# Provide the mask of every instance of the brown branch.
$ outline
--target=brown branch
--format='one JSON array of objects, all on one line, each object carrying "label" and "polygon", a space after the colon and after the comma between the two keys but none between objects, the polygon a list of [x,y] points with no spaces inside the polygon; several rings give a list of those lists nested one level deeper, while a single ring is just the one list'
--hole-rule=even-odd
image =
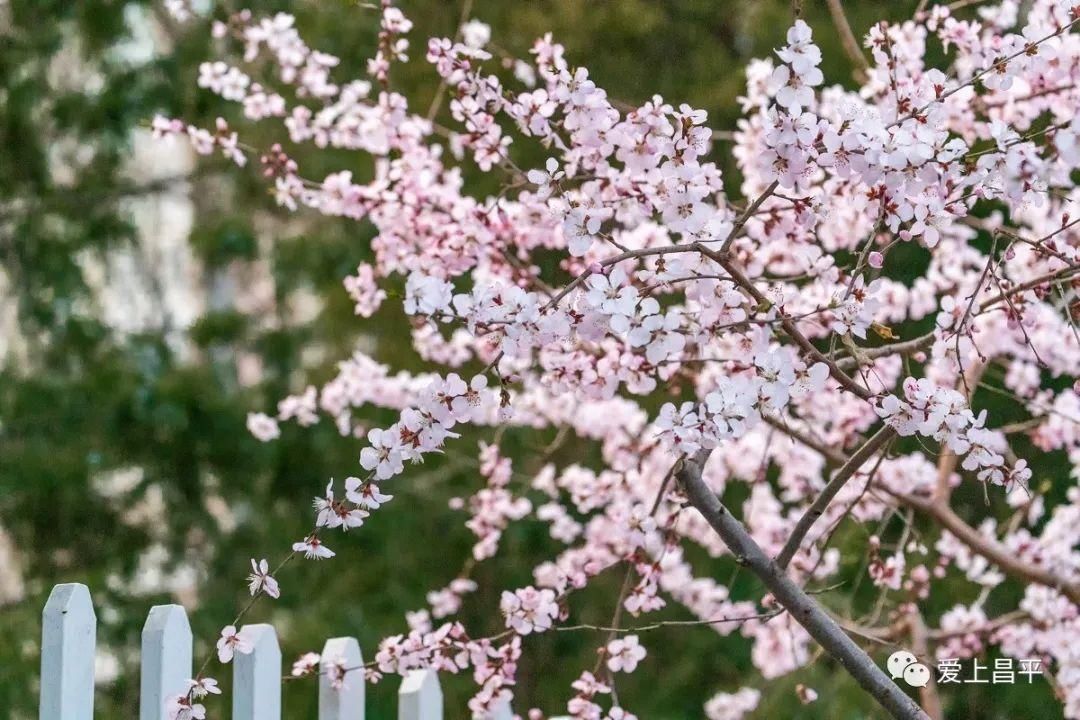
[{"label": "brown branch", "polygon": [[[912,608],[906,619],[907,626],[910,633],[913,653],[920,658],[929,658],[928,637],[928,631],[924,620],[916,605],[912,603]],[[944,716],[940,697],[936,683],[930,682],[920,688],[919,692],[921,703],[927,714],[934,720],[942,720]]]},{"label": "brown branch", "polygon": [[842,49],[854,65],[853,75],[857,82],[861,84],[867,81],[870,66],[852,30],[845,13],[840,0],[826,0],[826,4],[839,36]]},{"label": "brown branch", "polygon": [[1026,44],[1023,48],[1003,58],[996,60],[988,67],[977,72],[965,81],[944,92],[922,106],[898,118],[886,127],[890,128],[899,125],[908,120],[922,115],[935,103],[941,103],[958,92],[968,87],[973,86],[987,74],[1003,69],[1013,60],[1022,55],[1030,53],[1033,49],[1050,40],[1069,31],[1080,19],[1080,16],[1049,34]]},{"label": "brown branch", "polygon": [[[428,122],[433,122],[437,115],[441,107],[448,85],[446,78],[442,78],[433,98],[425,117]],[[465,0],[462,6],[458,23],[454,37],[455,42],[461,41],[463,32],[463,28],[472,10],[473,0]]]},{"label": "brown branch", "polygon": [[949,630],[928,630],[928,637],[931,641],[938,642],[959,636],[973,633],[983,635],[989,635],[1006,626],[1029,618],[1029,614],[1023,610],[1015,610],[1003,614],[989,621],[981,627]]},{"label": "brown branch", "polygon": [[779,185],[779,180],[774,180],[743,212],[737,219],[727,237],[722,244],[719,250],[720,254],[725,254],[729,251],[732,244],[742,233],[749,218],[753,216],[765,201],[769,197],[775,192]]},{"label": "brown branch", "polygon": [[581,624],[570,626],[556,626],[552,629],[556,632],[566,632],[587,630],[591,631],[618,634],[637,633],[672,627],[686,627],[709,626],[731,623],[741,624],[753,620],[769,620],[784,612],[783,608],[769,612],[740,616],[726,617],[704,620],[663,620],[644,625],[624,627],[618,626],[603,626],[588,624]]},{"label": "brown branch", "polygon": [[[1049,570],[1031,565],[1025,562],[995,540],[982,534],[957,515],[947,506],[929,499],[897,492],[878,482],[875,486],[902,504],[931,517],[973,551],[999,567],[1005,573],[1015,578],[1040,584],[1060,592],[1072,602],[1080,605],[1080,583],[1066,581]],[[769,424],[821,453],[833,461],[837,459],[835,451],[821,446],[803,435],[796,434],[778,421]]]},{"label": "brown branch", "polygon": [[998,566],[1005,573],[1018,579],[1036,583],[1058,591],[1074,603],[1080,605],[1080,584],[1069,582],[1050,569],[1037,567],[1022,560],[1012,551],[1003,546],[994,539],[983,534],[968,524],[949,507],[931,500],[896,492],[883,485],[877,486],[904,504],[931,517],[973,551]]},{"label": "brown branch", "polygon": [[979,307],[980,312],[985,310],[1013,296],[1056,280],[1065,279],[1080,272],[1080,265],[1071,265],[1036,277],[1022,283],[1013,286],[982,302]]},{"label": "brown branch", "polygon": [[[778,311],[781,324],[785,331],[812,361],[824,363],[828,366],[832,376],[843,387],[864,400],[869,400],[874,396],[869,390],[855,382],[852,378],[842,371],[836,363],[815,347],[798,328],[794,322],[782,312]],[[760,305],[773,305],[729,256],[715,251],[702,244],[698,243],[699,250],[705,255],[719,264],[728,272],[734,282],[742,288]]]},{"label": "brown branch", "polygon": [[783,418],[765,414],[762,418],[766,423],[779,430],[793,439],[810,448],[822,455],[835,465],[843,465],[847,458],[839,451],[819,441],[800,429],[793,426]]},{"label": "brown branch", "polygon": [[[1015,610],[1002,614],[988,621],[980,627],[972,628],[967,627],[953,630],[927,629],[927,640],[931,643],[939,643],[963,635],[974,634],[982,636],[990,635],[1003,627],[1029,618],[1029,614],[1022,610]],[[837,622],[849,633],[859,635],[879,643],[893,645],[904,635],[907,630],[905,621],[897,621],[887,626],[873,626],[863,625],[845,618],[837,617]]]},{"label": "brown branch", "polygon": [[849,480],[877,451],[896,436],[895,429],[886,425],[860,447],[826,485],[805,513],[801,516],[791,534],[776,558],[776,563],[782,570],[786,568],[817,520],[825,511],[830,503]]},{"label": "brown branch", "polygon": [[1066,92],[1077,88],[1074,83],[1069,83],[1062,86],[1052,87],[1033,92],[1021,97],[1006,97],[999,100],[990,101],[980,97],[980,104],[983,108],[988,109],[996,108],[1014,104],[1021,104],[1027,101],[1054,94]]},{"label": "brown branch", "polygon": [[732,516],[702,479],[702,469],[711,451],[703,450],[692,456],[686,456],[676,475],[690,502],[702,515],[730,549],[739,563],[749,568],[765,585],[774,597],[809,634],[894,718],[930,720],[926,713],[883,672],[859,645],[852,640],[828,614],[767,556],[739,521]]},{"label": "brown branch", "polygon": [[[906,355],[924,350],[932,346],[935,339],[934,331],[910,340],[872,348],[860,348],[860,357],[864,360],[871,360],[896,354]],[[859,367],[859,358],[850,355],[837,361],[837,366],[843,370],[853,369]]]},{"label": "brown branch", "polygon": [[[1043,274],[1005,290],[979,304],[978,309],[980,313],[1013,296],[1056,280],[1061,280],[1080,273],[1080,266],[1070,266]],[[861,359],[870,360],[896,354],[909,354],[924,350],[932,346],[936,336],[933,331],[907,341],[873,348],[860,348]],[[841,371],[858,367],[860,361],[853,356],[839,359],[835,364]]]}]

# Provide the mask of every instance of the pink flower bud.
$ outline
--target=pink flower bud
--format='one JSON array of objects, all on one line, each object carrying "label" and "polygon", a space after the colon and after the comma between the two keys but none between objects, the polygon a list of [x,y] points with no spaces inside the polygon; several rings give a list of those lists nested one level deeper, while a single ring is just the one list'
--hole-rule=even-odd
[{"label": "pink flower bud", "polygon": [[871,267],[878,269],[882,267],[884,259],[882,253],[876,251],[872,251],[868,257],[868,262]]}]

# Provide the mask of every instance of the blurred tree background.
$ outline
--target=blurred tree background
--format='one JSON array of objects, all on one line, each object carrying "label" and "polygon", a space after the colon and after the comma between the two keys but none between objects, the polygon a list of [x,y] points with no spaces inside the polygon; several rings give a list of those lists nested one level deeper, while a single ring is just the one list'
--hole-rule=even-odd
[{"label": "blurred tree background", "polygon": [[[249,557],[278,557],[310,527],[309,501],[330,479],[355,473],[360,442],[342,438],[326,419],[306,430],[286,423],[280,441],[261,445],[244,428],[248,411],[272,411],[278,399],[328,379],[357,345],[396,370],[424,368],[400,333],[404,320],[392,299],[371,321],[358,319],[340,282],[370,256],[367,225],[276,209],[256,168],[240,170],[216,158],[192,158],[149,141],[148,122],[158,112],[209,128],[219,114],[234,120],[246,141],[262,148],[283,137],[273,122],[253,129],[232,106],[195,86],[199,62],[215,57],[208,22],[240,8],[226,2],[181,28],[157,2],[142,0],[9,0],[0,3],[0,705],[12,719],[36,717],[40,610],[53,583],[77,580],[91,586],[99,617],[98,717],[133,717],[137,706],[139,632],[150,605],[178,601],[187,605],[201,658],[244,602]],[[712,128],[734,129],[746,62],[780,44],[791,17],[788,0],[475,0],[470,16],[491,24],[494,44],[519,57],[547,30],[620,102],[639,104],[655,94],[708,110]],[[385,489],[401,499],[354,534],[336,538],[333,563],[293,563],[281,574],[282,600],[260,604],[249,620],[275,623],[287,662],[333,635],[357,635],[369,659],[380,637],[405,630],[404,612],[425,607],[425,592],[448,584],[469,555],[473,538],[447,501],[478,488],[474,438],[464,438],[455,454],[414,469]],[[645,676],[665,680],[619,688],[623,704],[643,718],[697,718],[710,695],[749,682],[765,693],[755,717],[862,718],[876,712],[845,674],[822,662],[768,684],[750,667],[748,642],[700,628],[649,634]],[[251,1],[254,15],[291,11],[306,42],[343,59],[335,78],[359,77],[373,52],[378,14],[346,0]],[[553,632],[528,640],[516,708],[563,709],[573,677],[593,663],[598,636]],[[514,528],[504,537],[501,555],[517,561],[481,563],[473,573],[483,590],[467,599],[461,618],[476,636],[498,630],[498,589],[529,584],[531,567],[557,550],[544,525],[533,522]],[[394,84],[423,113],[438,84],[423,57],[427,37],[454,35],[463,0],[400,0],[413,22],[411,64],[395,69]],[[988,701],[976,693],[950,708],[953,717],[1055,717],[1049,694],[1016,689]],[[822,2],[806,1],[805,14],[825,52],[825,77],[842,83],[852,76]],[[610,573],[571,604],[581,621],[607,624],[620,578]],[[363,175],[355,155],[287,146],[309,178],[345,168]],[[846,2],[857,36],[877,20],[910,17],[916,2]],[[286,717],[313,717],[316,694],[309,680],[285,690]],[[551,436],[516,435],[502,443],[522,472]],[[396,680],[369,689],[371,718],[392,717]],[[471,680],[447,681],[448,708],[464,708]],[[800,682],[816,689],[822,700],[803,709],[795,703],[794,686]],[[713,153],[734,189],[739,178],[721,140]],[[737,578],[734,589],[751,597],[754,584]],[[210,703],[212,717],[226,717],[226,702]],[[575,450],[562,450],[555,462],[574,462]],[[730,563],[717,566],[717,578],[731,575]],[[211,667],[227,687],[230,672]]]}]

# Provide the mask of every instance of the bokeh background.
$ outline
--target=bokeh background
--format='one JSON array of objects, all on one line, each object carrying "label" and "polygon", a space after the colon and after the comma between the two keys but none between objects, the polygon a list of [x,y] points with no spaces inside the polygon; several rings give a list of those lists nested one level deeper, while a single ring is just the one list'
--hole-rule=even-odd
[{"label": "bokeh background", "polygon": [[[244,429],[248,411],[273,411],[278,398],[333,377],[336,363],[358,346],[395,368],[425,368],[408,344],[403,317],[393,299],[371,320],[356,318],[341,281],[370,256],[368,225],[276,209],[258,173],[150,140],[149,121],[158,112],[208,128],[219,115],[235,120],[247,142],[262,148],[283,137],[273,122],[252,128],[231,105],[195,86],[199,62],[215,57],[208,22],[242,6],[218,5],[193,24],[178,26],[157,2],[113,0],[0,0],[0,717],[36,718],[40,610],[53,583],[78,580],[92,587],[99,619],[98,717],[133,718],[137,709],[139,632],[150,605],[181,601],[189,610],[200,658],[247,597],[243,581],[250,557],[277,557],[310,527],[309,502],[328,482],[356,472],[359,442],[342,438],[327,420],[307,430],[288,423],[279,442],[259,444]],[[491,24],[496,46],[521,56],[547,30],[619,101],[641,104],[655,93],[708,110],[712,128],[734,129],[746,62],[780,44],[791,17],[788,0],[475,0],[470,16]],[[333,563],[293,563],[281,574],[282,600],[260,604],[250,619],[275,623],[287,662],[333,635],[356,635],[369,658],[381,636],[405,631],[404,612],[425,607],[424,593],[448,584],[468,557],[473,538],[448,501],[477,489],[476,438],[466,438],[444,458],[412,470],[389,489],[400,498],[355,534],[337,539]],[[649,633],[647,663],[619,698],[643,719],[701,717],[703,703],[716,692],[751,684],[765,693],[755,718],[865,718],[877,712],[843,672],[824,662],[768,683],[750,666],[748,642],[697,628]],[[291,11],[306,42],[342,58],[336,78],[359,77],[373,50],[378,14],[347,0],[251,1],[253,14]],[[543,524],[526,521],[506,534],[500,556],[473,571],[482,591],[469,597],[460,619],[477,635],[499,630],[498,589],[529,584],[532,567],[557,551]],[[564,709],[571,680],[595,661],[596,635],[552,633],[529,639],[515,708]],[[394,71],[394,85],[424,111],[438,80],[422,57],[427,37],[454,35],[463,0],[400,0],[414,22],[412,63]],[[949,693],[949,717],[1058,717],[1046,685]],[[826,79],[849,84],[852,76],[822,2],[805,0],[805,15],[823,48]],[[610,573],[572,602],[582,622],[607,623],[620,578]],[[351,154],[288,146],[309,178],[346,168],[363,175],[363,159]],[[846,2],[857,36],[877,20],[909,18],[917,2]],[[314,717],[316,694],[310,680],[285,687],[286,718]],[[552,435],[522,433],[503,440],[521,473]],[[392,718],[397,681],[369,688],[370,718]],[[461,717],[472,683],[466,678],[445,681],[450,718]],[[757,590],[727,563],[714,570],[747,597]],[[734,189],[739,178],[721,139],[713,154]],[[794,700],[796,682],[815,688],[823,699],[805,708]],[[553,457],[559,463],[581,459],[582,447],[571,444]],[[865,535],[844,540],[856,566]],[[228,700],[208,704],[212,718],[228,716]],[[226,686],[231,672],[211,667]]]}]

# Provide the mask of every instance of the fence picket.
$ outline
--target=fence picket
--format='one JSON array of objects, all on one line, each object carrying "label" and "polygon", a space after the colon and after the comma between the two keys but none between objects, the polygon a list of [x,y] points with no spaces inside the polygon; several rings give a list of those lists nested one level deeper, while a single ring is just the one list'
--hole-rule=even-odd
[{"label": "fence picket", "polygon": [[253,645],[252,653],[238,653],[234,656],[233,685],[233,720],[281,720],[281,653],[274,628],[267,624],[254,624],[241,627],[241,632]]},{"label": "fence picket", "polygon": [[[358,641],[351,637],[340,637],[327,640],[321,654],[319,685],[319,720],[365,720],[365,682],[362,657]],[[333,672],[342,669],[347,670],[343,677],[336,677]],[[336,682],[343,682],[342,686],[334,687]]]},{"label": "fence picket", "polygon": [[42,613],[41,673],[39,715],[40,720],[92,720],[94,692],[94,656],[96,641],[96,619],[89,590],[84,584],[69,583],[55,586],[50,594]]},{"label": "fence picket", "polygon": [[[87,586],[75,583],[55,585],[42,611],[41,678],[39,720],[93,720],[96,620],[91,596]],[[185,610],[177,604],[151,607],[142,631],[142,640],[139,720],[168,720],[168,699],[185,691],[193,671],[193,637]],[[236,652],[233,662],[232,720],[281,720],[282,658],[275,628],[267,624],[244,625],[240,632],[253,648],[251,653]],[[350,636],[326,640],[320,664],[318,720],[364,720],[366,687],[362,655],[358,641]],[[432,670],[418,670],[407,673],[398,690],[398,720],[443,720],[443,695],[438,674]],[[508,701],[483,720],[513,720],[512,708]],[[336,678],[333,671],[344,668],[344,677]],[[339,678],[344,685],[334,687]]]},{"label": "fence picket", "polygon": [[151,608],[142,632],[140,700],[140,720],[168,720],[167,699],[186,691],[188,679],[192,678],[192,634],[184,607],[177,605],[161,605]]},{"label": "fence picket", "polygon": [[443,720],[443,697],[437,673],[432,670],[413,670],[408,673],[401,683],[398,695],[398,720]]}]

